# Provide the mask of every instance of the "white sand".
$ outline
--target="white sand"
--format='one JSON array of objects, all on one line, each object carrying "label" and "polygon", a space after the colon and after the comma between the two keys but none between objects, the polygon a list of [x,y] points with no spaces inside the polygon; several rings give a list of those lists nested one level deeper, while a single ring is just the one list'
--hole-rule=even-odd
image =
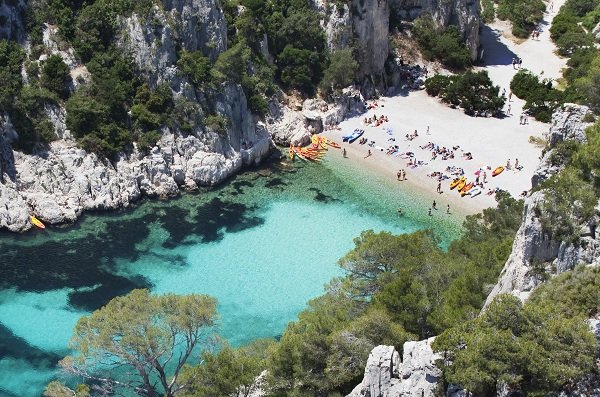
[{"label": "white sand", "polygon": [[[439,209],[444,210],[449,203],[453,211],[466,214],[479,212],[483,209],[495,205],[495,197],[486,195],[487,189],[499,188],[509,191],[514,197],[531,188],[531,178],[539,162],[542,148],[528,142],[530,136],[544,137],[550,125],[538,122],[530,117],[528,125],[519,125],[519,118],[524,102],[514,96],[510,103],[512,116],[503,119],[472,117],[465,115],[460,109],[452,109],[424,91],[417,91],[404,96],[387,97],[378,100],[379,108],[370,110],[366,114],[346,120],[340,124],[342,131],[326,131],[324,135],[338,142],[347,150],[348,160],[352,165],[369,167],[394,179],[399,169],[406,170],[408,181],[398,183],[426,192],[428,197],[436,201]],[[518,45],[511,40],[510,25],[500,22],[483,29],[484,61],[486,66],[479,68],[487,70],[494,83],[505,89],[508,97],[510,81],[516,72],[511,63],[513,56],[523,58],[523,67],[549,78],[558,79],[567,61],[555,55],[556,48],[550,40],[548,29],[551,20],[565,0],[556,0],[554,4],[554,11],[545,15],[539,42],[529,39]],[[492,179],[491,171],[487,170],[487,181],[483,194],[472,198],[468,196],[462,197],[455,191],[449,191],[449,180],[442,182],[442,194],[436,193],[437,180],[426,176],[435,171],[444,171],[449,165],[463,168],[469,180],[475,181],[475,172],[481,168],[504,166],[509,158],[513,168]],[[399,145],[401,152],[415,152],[416,159],[429,163],[415,169],[407,167],[407,160],[392,156],[366,145],[341,143],[341,136],[349,133],[356,128],[364,129],[366,139],[375,141],[377,146],[387,148],[393,144]],[[443,147],[460,146],[453,160],[431,159],[431,151],[419,148],[431,142]],[[366,126],[363,122],[364,118],[384,114],[390,121],[378,127]],[[405,136],[417,129],[419,136],[411,141],[405,140]],[[392,128],[395,142],[388,141],[387,128]],[[516,157],[524,168],[520,171],[513,169]],[[473,160],[467,160],[461,156],[463,152],[472,152]],[[372,156],[364,158],[370,148]],[[342,155],[336,150],[333,155]],[[428,126],[430,134],[425,134]]]}]

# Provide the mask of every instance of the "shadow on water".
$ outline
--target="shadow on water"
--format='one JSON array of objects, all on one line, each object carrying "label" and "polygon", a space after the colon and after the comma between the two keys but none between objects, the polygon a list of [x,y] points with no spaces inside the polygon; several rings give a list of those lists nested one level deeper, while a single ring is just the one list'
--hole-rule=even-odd
[{"label": "shadow on water", "polygon": [[28,362],[33,366],[40,369],[46,369],[53,368],[62,357],[62,356],[55,354],[46,352],[31,345],[21,338],[14,335],[10,330],[0,323],[0,358],[12,358],[18,360],[24,360]]},{"label": "shadow on water", "polygon": [[221,240],[224,236],[224,232],[237,232],[264,224],[264,219],[251,214],[258,208],[253,206],[251,207],[244,204],[224,201],[219,198],[214,198],[200,207],[195,218],[196,222],[193,228],[193,233],[201,237],[203,242],[213,242]]},{"label": "shadow on water", "polygon": [[288,183],[287,183],[280,178],[276,177],[270,179],[265,182],[265,187],[270,189],[277,188],[283,188],[283,187],[288,185]]},{"label": "shadow on water", "polygon": [[518,56],[513,52],[504,44],[500,41],[501,31],[493,30],[488,26],[484,24],[481,29],[480,40],[483,50],[482,63],[486,66],[495,66],[508,65],[512,64],[512,59]]},{"label": "shadow on water", "polygon": [[324,194],[320,189],[312,187],[312,188],[307,189],[310,191],[315,192],[314,200],[319,202],[326,203],[338,202],[342,202],[341,200],[337,199],[332,196]]}]

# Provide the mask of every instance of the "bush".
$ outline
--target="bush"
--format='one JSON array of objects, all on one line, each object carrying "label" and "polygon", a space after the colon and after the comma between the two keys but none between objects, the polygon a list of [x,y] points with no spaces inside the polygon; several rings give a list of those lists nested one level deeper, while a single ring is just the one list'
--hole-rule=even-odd
[{"label": "bush", "polygon": [[328,67],[325,69],[324,76],[320,84],[321,89],[325,92],[329,92],[332,90],[344,88],[352,84],[358,72],[359,66],[352,53],[352,49],[341,49],[330,55]]},{"label": "bush", "polygon": [[543,18],[543,14],[546,8],[545,3],[541,0],[497,0],[498,6],[497,11],[497,15],[499,19],[512,21],[512,33],[517,37],[526,38],[535,27]]},{"label": "bush", "polygon": [[558,108],[563,101],[563,93],[553,88],[551,80],[541,80],[530,72],[526,70],[521,70],[515,74],[510,84],[511,91],[518,97],[526,101],[525,107],[536,120],[544,122],[550,122],[554,111]]},{"label": "bush", "polygon": [[471,64],[470,53],[463,41],[458,30],[455,26],[450,26],[441,29],[436,27],[435,23],[430,16],[423,16],[414,21],[413,27],[413,31],[425,58],[431,60],[438,60],[446,66],[453,69],[463,69],[468,68]]},{"label": "bush", "polygon": [[504,98],[498,96],[499,92],[499,87],[493,85],[486,71],[482,71],[475,73],[468,71],[463,74],[449,77],[445,76],[433,76],[425,81],[425,86],[428,94],[434,96],[439,96],[445,102],[453,105],[462,107],[465,113],[469,115],[496,115],[502,108],[505,102]]},{"label": "bush", "polygon": [[177,65],[190,79],[199,88],[209,81],[210,77],[211,67],[210,59],[206,57],[199,51],[190,52],[182,51],[179,55]]},{"label": "bush", "polygon": [[216,132],[220,135],[226,134],[229,125],[229,121],[222,115],[215,114],[213,115],[209,115],[204,118],[204,123],[207,128]]},{"label": "bush", "polygon": [[519,299],[511,295],[499,295],[479,318],[467,322],[438,336],[433,345],[434,350],[442,353],[444,359],[440,362],[446,382],[455,384],[467,389],[476,395],[495,395],[497,385],[501,382],[507,383],[512,389],[519,389],[526,395],[545,395],[557,391],[569,383],[578,381],[580,377],[592,371],[597,344],[596,337],[591,333],[585,318],[577,316],[573,317],[557,309],[552,300],[542,298],[538,300],[533,299],[523,305]]},{"label": "bush", "polygon": [[41,74],[40,83],[42,87],[47,89],[52,92],[56,93],[61,99],[67,99],[70,94],[70,88],[71,78],[68,66],[65,64],[60,55],[51,55],[44,63],[42,67]]},{"label": "bush", "polygon": [[141,134],[137,140],[137,146],[140,151],[146,152],[153,148],[161,137],[161,135],[157,130],[152,130]]}]

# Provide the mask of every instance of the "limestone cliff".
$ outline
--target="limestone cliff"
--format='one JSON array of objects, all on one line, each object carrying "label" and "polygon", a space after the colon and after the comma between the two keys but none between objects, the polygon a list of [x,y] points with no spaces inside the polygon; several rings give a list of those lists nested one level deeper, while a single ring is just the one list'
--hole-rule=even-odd
[{"label": "limestone cliff", "polygon": [[479,33],[480,21],[479,14],[480,4],[479,0],[391,0],[390,5],[397,18],[404,21],[411,21],[424,14],[428,13],[438,25],[442,27],[452,25],[457,26],[465,42],[471,53],[472,60],[476,60],[479,55]]},{"label": "limestone cliff", "polygon": [[[148,15],[140,16],[133,14],[118,21],[119,30],[116,40],[121,49],[131,56],[150,85],[167,82],[172,89],[175,100],[185,103],[190,117],[194,118],[194,127],[182,133],[177,123],[162,129],[162,137],[148,155],[142,155],[136,150],[112,163],[77,148],[65,126],[65,111],[59,106],[47,107],[46,112],[60,140],[51,144],[49,150],[29,155],[12,151],[11,143],[18,137],[7,115],[2,116],[0,123],[0,227],[15,231],[30,229],[29,214],[33,213],[44,222],[52,224],[74,221],[83,211],[93,209],[108,209],[125,207],[144,196],[171,196],[177,194],[180,188],[192,189],[202,185],[213,185],[221,182],[244,167],[258,162],[267,156],[271,147],[271,138],[266,128],[250,113],[242,86],[229,83],[221,85],[217,92],[211,92],[211,111],[228,119],[227,131],[214,131],[203,125],[204,109],[207,93],[196,90],[176,67],[178,49],[199,50],[214,60],[226,47],[226,26],[222,10],[215,0],[164,0],[161,7],[155,6]],[[43,43],[46,52],[39,57],[42,61],[50,54],[59,54],[71,70],[75,89],[90,80],[89,72],[77,60],[72,48],[58,44],[57,27],[46,25],[43,30]],[[14,22],[10,31],[18,31],[21,22]],[[0,11],[5,14],[8,6],[4,4]],[[17,13],[12,5],[12,15]]]},{"label": "limestone cliff", "polygon": [[[544,190],[533,193],[526,201],[522,223],[516,235],[511,254],[503,269],[499,279],[486,301],[486,307],[499,293],[511,293],[523,299],[527,298],[533,289],[543,281],[543,275],[551,274],[558,274],[571,269],[576,265],[581,263],[590,264],[600,264],[600,239],[596,237],[595,229],[598,219],[590,219],[587,225],[582,225],[582,237],[577,245],[551,239],[549,235],[544,231],[536,213],[536,208],[544,199]],[[584,117],[589,111],[588,107],[571,104],[566,104],[562,109],[554,114],[551,129],[548,137],[550,148],[563,141],[570,140],[585,143],[587,139],[584,131],[591,124],[584,121]],[[532,184],[535,188],[543,181],[562,169],[561,164],[552,164],[551,157],[551,150],[546,152],[532,179]]]}]

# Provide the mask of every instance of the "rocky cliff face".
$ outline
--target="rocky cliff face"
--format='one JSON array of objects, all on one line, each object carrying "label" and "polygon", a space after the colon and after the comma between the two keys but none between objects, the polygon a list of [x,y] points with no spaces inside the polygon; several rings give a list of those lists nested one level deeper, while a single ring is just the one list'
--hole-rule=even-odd
[{"label": "rocky cliff face", "polygon": [[0,38],[15,40],[23,44],[26,36],[23,20],[23,14],[26,8],[26,0],[0,0]]},{"label": "rocky cliff face", "polygon": [[[511,293],[523,299],[527,299],[532,290],[543,281],[542,272],[549,274],[558,274],[571,269],[578,264],[600,264],[600,241],[594,232],[598,219],[591,219],[587,225],[582,225],[582,237],[580,243],[575,245],[561,241],[553,241],[544,231],[535,211],[539,203],[544,200],[544,192],[539,190],[526,199],[522,223],[516,235],[511,254],[503,269],[499,279],[486,301],[486,306],[500,293]],[[589,111],[588,107],[572,104],[566,104],[561,111],[556,112],[553,116],[553,120],[548,139],[551,148],[560,142],[567,140],[573,140],[583,143],[588,142],[584,131],[590,124],[583,121],[584,117]],[[545,154],[532,179],[532,183],[534,187],[561,170],[562,165],[553,165],[550,160],[550,151]]]},{"label": "rocky cliff face", "polygon": [[391,0],[390,5],[397,18],[404,21],[411,21],[424,14],[429,14],[440,27],[452,25],[457,26],[463,37],[471,53],[472,60],[477,60],[479,53],[479,31],[480,21],[479,14],[480,4],[479,0]]},{"label": "rocky cliff face", "polygon": [[430,338],[426,340],[415,342],[406,342],[403,347],[403,356],[401,361],[399,354],[393,346],[378,346],[370,353],[366,367],[363,381],[346,397],[431,397],[437,394],[437,384],[441,377],[441,371],[435,365],[435,361],[442,358],[433,352],[431,346],[435,338]]},{"label": "rocky cliff face", "polygon": [[[73,222],[83,211],[93,209],[108,209],[126,207],[143,196],[173,196],[182,188],[193,189],[201,185],[213,185],[221,182],[244,167],[258,162],[267,156],[271,147],[271,138],[265,126],[257,121],[248,108],[245,95],[240,85],[225,84],[211,97],[211,111],[229,120],[227,131],[213,131],[203,125],[202,105],[206,102],[205,93],[197,91],[176,68],[177,51],[180,47],[190,51],[201,50],[205,55],[214,59],[226,48],[226,26],[221,8],[214,0],[164,0],[161,7],[155,7],[145,16],[132,15],[119,21],[121,27],[116,43],[132,57],[152,86],[165,81],[171,86],[176,100],[182,100],[189,104],[191,117],[195,118],[195,128],[183,134],[176,125],[162,131],[162,138],[148,155],[142,155],[136,151],[112,163],[77,148],[65,126],[65,110],[59,107],[48,108],[47,113],[61,140],[53,143],[48,151],[31,156],[12,151],[11,144],[17,136],[7,115],[0,120],[0,227],[15,231],[30,229],[29,214],[33,213],[43,221],[50,224]],[[43,42],[48,52],[61,55],[71,70],[75,88],[90,78],[85,68],[79,64],[72,49],[57,45],[56,27],[46,26],[43,32]]]}]

